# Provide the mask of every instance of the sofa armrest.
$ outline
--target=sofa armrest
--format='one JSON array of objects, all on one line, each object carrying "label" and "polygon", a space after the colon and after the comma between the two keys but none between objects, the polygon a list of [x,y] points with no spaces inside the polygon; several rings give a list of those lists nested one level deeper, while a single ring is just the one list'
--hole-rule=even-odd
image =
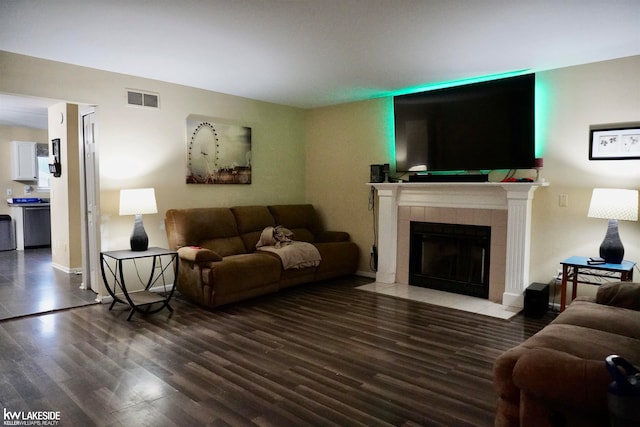
[{"label": "sofa armrest", "polygon": [[534,348],[522,354],[515,365],[513,372],[513,382],[521,390],[532,396],[558,407],[570,406],[579,409],[592,408],[596,411],[606,410],[608,385],[612,380],[605,366],[605,361],[584,359],[557,350],[546,348]]},{"label": "sofa armrest", "polygon": [[596,296],[596,303],[619,307],[633,310],[640,311],[640,283],[624,282],[611,282],[603,284],[599,287]]},{"label": "sofa armrest", "polygon": [[316,237],[316,241],[319,243],[337,242],[350,241],[350,237],[349,233],[340,231],[324,231],[319,233]]},{"label": "sofa armrest", "polygon": [[178,249],[178,255],[182,261],[186,261],[193,264],[199,264],[217,261],[221,261],[223,258],[217,253],[208,249],[196,246],[186,246]]}]

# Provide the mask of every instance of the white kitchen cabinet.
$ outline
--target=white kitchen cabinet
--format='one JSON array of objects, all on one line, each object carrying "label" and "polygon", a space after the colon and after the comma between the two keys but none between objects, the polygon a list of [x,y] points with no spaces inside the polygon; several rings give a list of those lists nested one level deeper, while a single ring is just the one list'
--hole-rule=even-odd
[{"label": "white kitchen cabinet", "polygon": [[38,177],[37,150],[37,142],[12,141],[12,180],[19,181],[37,181]]}]

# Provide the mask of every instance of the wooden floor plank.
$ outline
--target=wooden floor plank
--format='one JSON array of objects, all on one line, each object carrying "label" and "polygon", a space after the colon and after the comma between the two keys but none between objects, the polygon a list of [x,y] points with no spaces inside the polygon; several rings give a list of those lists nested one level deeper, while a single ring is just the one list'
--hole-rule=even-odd
[{"label": "wooden floor plank", "polygon": [[37,316],[0,321],[0,404],[10,411],[60,410],[61,425],[262,426],[451,426],[492,426],[496,402],[492,381],[492,366],[496,357],[541,329],[554,317],[550,314],[541,319],[529,319],[519,314],[510,320],[502,320],[354,289],[370,279],[352,277],[295,288],[210,311],[198,307],[177,296],[172,303],[175,311],[171,316],[166,310],[149,316],[137,315],[127,323],[128,309],[117,306],[112,312],[102,304]]}]

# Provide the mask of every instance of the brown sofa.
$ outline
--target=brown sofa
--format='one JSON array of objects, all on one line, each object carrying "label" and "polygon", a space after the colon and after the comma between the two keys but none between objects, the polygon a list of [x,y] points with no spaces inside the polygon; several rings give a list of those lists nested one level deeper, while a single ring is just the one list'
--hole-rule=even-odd
[{"label": "brown sofa", "polygon": [[609,426],[607,400],[608,386],[613,380],[606,368],[605,359],[608,355],[618,354],[636,366],[640,366],[640,292],[640,283],[619,282],[600,285],[595,298],[580,297],[575,300],[548,326],[516,347],[500,355],[494,365],[494,383],[499,397],[495,426]]},{"label": "brown sofa", "polygon": [[[165,225],[170,249],[178,250],[180,259],[179,279],[177,288],[183,295],[202,306],[213,307],[274,292],[287,287],[352,274],[357,270],[359,251],[346,232],[324,231],[316,211],[311,204],[299,205],[245,206],[226,208],[208,208],[172,209],[166,212]],[[277,255],[255,250],[264,228],[278,226],[286,227],[294,233],[293,240],[311,243],[319,252],[322,261],[315,267],[283,269],[281,260]]]}]

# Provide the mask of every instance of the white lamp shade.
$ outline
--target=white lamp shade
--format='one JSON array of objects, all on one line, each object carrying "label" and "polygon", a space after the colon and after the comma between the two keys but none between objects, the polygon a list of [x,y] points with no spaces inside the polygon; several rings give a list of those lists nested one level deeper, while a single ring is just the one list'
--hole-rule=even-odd
[{"label": "white lamp shade", "polygon": [[148,214],[153,214],[157,213],[157,208],[154,189],[152,188],[144,188],[140,189],[124,189],[120,191],[120,198],[119,215],[125,215]]},{"label": "white lamp shade", "polygon": [[588,217],[610,219],[634,221],[638,220],[638,190],[620,189],[596,188],[593,191],[590,205],[588,213]]}]

